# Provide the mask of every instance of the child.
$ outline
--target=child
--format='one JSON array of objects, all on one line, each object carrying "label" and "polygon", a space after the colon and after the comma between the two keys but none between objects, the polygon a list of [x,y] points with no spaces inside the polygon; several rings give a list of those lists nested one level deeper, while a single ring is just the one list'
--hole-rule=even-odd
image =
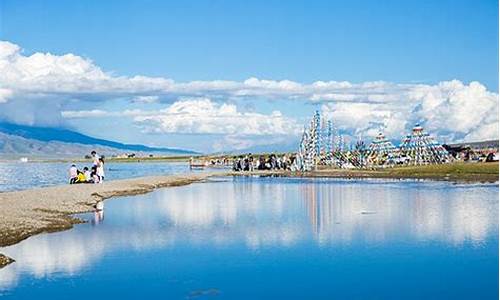
[{"label": "child", "polygon": [[70,179],[69,182],[70,184],[74,184],[75,183],[77,179],[78,171],[76,167],[76,165],[72,164],[69,170],[69,175]]},{"label": "child", "polygon": [[99,180],[99,176],[97,174],[97,166],[93,166],[92,169],[91,175],[92,179],[92,182],[95,183],[95,184],[100,182]]},{"label": "child", "polygon": [[86,182],[92,182],[92,178],[91,173],[88,168],[89,167],[84,167],[83,171],[84,173]]}]

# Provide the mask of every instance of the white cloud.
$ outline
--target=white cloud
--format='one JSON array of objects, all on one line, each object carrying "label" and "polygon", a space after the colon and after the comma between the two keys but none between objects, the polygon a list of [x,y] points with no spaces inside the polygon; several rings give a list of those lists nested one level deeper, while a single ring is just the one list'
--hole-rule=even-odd
[{"label": "white cloud", "polygon": [[[144,111],[128,111],[119,113],[132,118],[150,132],[185,132],[231,134],[238,132],[245,134],[262,134],[264,128],[271,133],[280,134],[285,131],[294,132],[288,128],[290,120],[277,112],[269,115],[241,112],[227,101],[234,99],[255,100],[255,98],[282,101],[300,100],[313,103],[323,103],[323,113],[330,116],[337,125],[352,134],[362,133],[371,135],[382,127],[391,138],[398,138],[412,126],[413,122],[420,121],[432,132],[449,140],[498,138],[498,94],[490,92],[477,81],[466,84],[456,80],[441,82],[435,85],[421,84],[403,84],[378,81],[358,83],[343,81],[318,81],[308,84],[285,80],[266,80],[251,78],[241,82],[228,80],[177,82],[169,78],[138,76],[125,77],[106,72],[90,60],[73,54],[57,55],[46,53],[23,54],[19,46],[6,41],[0,42],[0,118],[31,124],[39,122],[57,122],[68,103],[72,104],[73,110],[81,102],[89,103],[119,98],[145,105],[165,99],[171,100],[186,97],[210,98],[210,101],[194,102],[179,101],[153,115]],[[99,109],[84,112],[68,111],[63,113],[63,118],[80,117],[97,117],[104,114]]]},{"label": "white cloud", "polygon": [[353,102],[337,102],[327,103],[322,106],[323,114],[335,121],[337,127],[345,130],[354,135],[362,134],[370,136],[374,136],[379,130],[383,130],[388,137],[395,138],[400,138],[404,132],[408,132],[415,122],[421,122],[427,130],[449,141],[473,141],[498,138],[498,94],[487,91],[485,87],[476,81],[467,85],[457,80],[453,80],[435,85],[416,85],[410,86],[379,101]]},{"label": "white cloud", "polygon": [[180,99],[164,109],[153,111],[137,110],[127,110],[118,112],[99,110],[75,111],[62,111],[63,118],[119,117],[124,116],[132,117],[134,122],[142,128],[145,132],[154,133],[208,134],[216,134],[238,136],[289,135],[296,135],[300,133],[301,126],[294,119],[283,116],[280,111],[274,111],[269,114],[239,111],[236,105],[225,103],[218,103],[206,98]]},{"label": "white cloud", "polygon": [[104,72],[90,60],[73,54],[55,55],[48,53],[37,53],[27,56],[22,54],[20,47],[8,42],[0,42],[0,71],[3,75],[0,80],[2,88],[8,89],[19,94],[46,95],[62,95],[83,100],[98,99],[103,100],[115,97],[130,97],[132,101],[149,102],[158,101],[160,96],[168,96],[176,98],[182,96],[196,96],[209,97],[213,99],[237,97],[251,97],[260,96],[270,99],[307,99],[315,101],[382,102],[397,95],[403,94],[421,85],[399,84],[380,81],[366,82],[357,84],[344,81],[317,81],[310,84],[306,84],[287,80],[264,80],[256,78],[250,78],[242,82],[225,80],[180,82],[165,78],[140,76],[126,77]]},{"label": "white cloud", "polygon": [[484,86],[477,82],[471,82],[468,86],[459,81],[455,81],[443,82],[435,86],[421,86],[414,89],[409,93],[409,97],[412,101],[416,101],[417,105],[413,113],[424,121],[429,130],[439,132],[444,135],[448,135],[452,139],[463,138],[470,141],[473,137],[498,138],[498,94],[488,92]]},{"label": "white cloud", "polygon": [[12,96],[12,94],[13,94],[11,90],[7,89],[0,88],[0,103],[2,103],[7,102],[8,98]]},{"label": "white cloud", "polygon": [[130,117],[136,126],[146,133],[161,134],[207,134],[214,135],[211,147],[213,151],[222,151],[246,149],[255,146],[269,145],[286,142],[289,138],[300,134],[302,126],[294,119],[283,116],[280,111],[274,111],[268,114],[264,114],[252,112],[244,112],[238,109],[236,105],[227,103],[218,103],[206,98],[190,98],[177,101],[163,109],[157,110],[139,110],[139,109],[119,111],[91,110],[69,111],[63,111],[62,116],[67,119],[123,117]]},{"label": "white cloud", "polygon": [[111,113],[103,110],[94,109],[96,110],[91,110],[71,111],[62,111],[61,113],[64,118],[72,119],[73,118],[89,118],[102,117],[113,116],[115,115]]}]

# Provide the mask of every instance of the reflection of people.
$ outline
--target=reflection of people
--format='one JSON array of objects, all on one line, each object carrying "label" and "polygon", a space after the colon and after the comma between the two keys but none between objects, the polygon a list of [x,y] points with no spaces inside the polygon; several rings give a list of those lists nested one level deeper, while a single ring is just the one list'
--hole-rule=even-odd
[{"label": "reflection of people", "polygon": [[96,210],[94,213],[94,218],[91,222],[92,225],[97,225],[102,223],[104,219],[104,210]]},{"label": "reflection of people", "polygon": [[104,202],[102,201],[98,201],[95,206],[94,219],[91,223],[94,225],[102,223],[104,219]]}]

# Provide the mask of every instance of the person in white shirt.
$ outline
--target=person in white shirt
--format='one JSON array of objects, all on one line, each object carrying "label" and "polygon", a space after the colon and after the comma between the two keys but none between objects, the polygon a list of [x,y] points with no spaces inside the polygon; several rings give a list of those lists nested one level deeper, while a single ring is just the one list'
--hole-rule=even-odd
[{"label": "person in white shirt", "polygon": [[86,182],[88,182],[92,181],[92,178],[90,170],[86,167],[84,167],[83,171],[85,176]]},{"label": "person in white shirt", "polygon": [[76,165],[72,164],[69,170],[69,175],[70,179],[69,182],[70,184],[74,184],[76,182],[78,174],[78,169],[77,171]]},{"label": "person in white shirt", "polygon": [[99,178],[99,183],[102,183],[104,180],[104,162],[103,158],[99,158],[96,172]]},{"label": "person in white shirt", "polygon": [[91,154],[93,161],[93,166],[97,166],[99,165],[99,161],[100,157],[96,152],[97,151],[92,151]]}]

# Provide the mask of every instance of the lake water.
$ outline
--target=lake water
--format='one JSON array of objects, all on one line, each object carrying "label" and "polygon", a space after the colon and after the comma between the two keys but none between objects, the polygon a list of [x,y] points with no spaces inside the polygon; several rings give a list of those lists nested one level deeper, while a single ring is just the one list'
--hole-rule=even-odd
[{"label": "lake water", "polygon": [[[16,162],[0,162],[0,192],[28,189],[30,188],[66,184],[68,183],[68,170],[72,163],[62,162],[30,162],[26,163]],[[166,175],[190,172],[189,167],[187,162],[174,163],[170,162],[133,162],[123,163],[109,162],[105,164],[105,176],[106,180],[124,179],[136,177],[159,175]],[[86,163],[76,163],[77,167],[82,170],[84,166],[91,167],[91,162]]]},{"label": "lake water", "polygon": [[144,195],[106,200],[104,214],[83,214],[89,223],[79,225],[68,231],[34,236],[18,244],[0,250],[18,261],[0,270],[0,294],[7,299],[90,299],[95,298],[118,299],[430,299],[498,299],[498,184],[461,185],[444,182],[413,181],[316,179],[267,178],[222,178],[210,182],[163,189]]}]

